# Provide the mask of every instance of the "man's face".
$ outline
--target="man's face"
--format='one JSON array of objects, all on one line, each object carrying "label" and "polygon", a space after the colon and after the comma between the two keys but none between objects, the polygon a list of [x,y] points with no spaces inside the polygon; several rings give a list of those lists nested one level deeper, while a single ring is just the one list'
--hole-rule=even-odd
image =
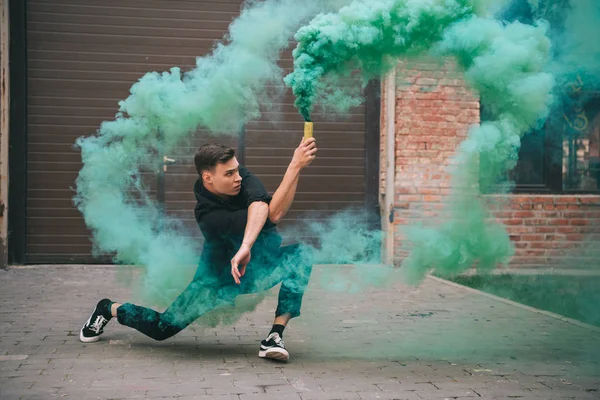
[{"label": "man's face", "polygon": [[240,193],[242,179],[239,173],[239,164],[236,158],[234,157],[226,163],[219,163],[214,167],[212,171],[205,171],[202,176],[205,184],[210,186],[215,193],[222,195],[235,196]]}]

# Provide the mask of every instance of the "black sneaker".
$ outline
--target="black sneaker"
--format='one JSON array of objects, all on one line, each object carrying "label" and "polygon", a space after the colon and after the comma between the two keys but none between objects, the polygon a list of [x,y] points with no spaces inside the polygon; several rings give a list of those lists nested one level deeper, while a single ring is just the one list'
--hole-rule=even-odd
[{"label": "black sneaker", "polygon": [[289,352],[285,349],[283,340],[282,340],[277,332],[272,332],[266,339],[261,342],[260,350],[259,351],[258,356],[262,358],[267,358],[280,361],[289,361]]},{"label": "black sneaker", "polygon": [[94,311],[81,329],[79,338],[81,342],[88,343],[99,341],[99,336],[103,333],[103,329],[112,317],[110,310],[110,305],[113,303],[108,299],[102,299],[97,305]]}]

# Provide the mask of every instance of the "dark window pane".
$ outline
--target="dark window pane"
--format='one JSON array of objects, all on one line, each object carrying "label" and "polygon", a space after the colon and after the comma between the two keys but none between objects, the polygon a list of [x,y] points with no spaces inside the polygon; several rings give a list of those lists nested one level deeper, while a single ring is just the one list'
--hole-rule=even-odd
[{"label": "dark window pane", "polygon": [[588,102],[584,108],[574,109],[564,114],[564,129],[562,145],[563,155],[562,171],[563,179],[563,190],[588,191],[596,191],[600,189],[600,99],[595,99]]},{"label": "dark window pane", "polygon": [[535,131],[525,135],[522,139],[521,148],[519,152],[519,160],[516,167],[509,175],[509,179],[515,182],[517,186],[522,185],[544,185],[545,181],[545,151],[544,147],[545,139],[544,131]]}]

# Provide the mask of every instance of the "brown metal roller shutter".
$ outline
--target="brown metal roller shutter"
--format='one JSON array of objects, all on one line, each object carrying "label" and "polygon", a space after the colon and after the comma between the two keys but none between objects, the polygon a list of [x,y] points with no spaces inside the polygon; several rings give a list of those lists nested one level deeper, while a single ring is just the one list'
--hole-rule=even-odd
[{"label": "brown metal roller shutter", "polygon": [[[195,65],[195,57],[209,52],[217,40],[222,38],[231,20],[238,14],[241,1],[214,0],[210,1],[103,0],[27,0],[28,116],[27,209],[25,262],[30,263],[59,262],[101,262],[106,260],[92,258],[90,235],[81,216],[72,203],[74,181],[81,166],[79,154],[72,148],[77,137],[94,133],[102,121],[112,119],[116,113],[118,101],[127,97],[130,86],[147,71],[162,71],[176,65],[185,70]],[[182,184],[186,191],[190,191],[190,184]],[[154,182],[156,178],[149,175],[149,181]],[[177,193],[168,193],[168,199]]]},{"label": "brown metal roller shutter", "polygon": [[[195,57],[210,52],[215,41],[222,38],[231,20],[239,14],[240,0],[187,1],[163,0],[27,0],[28,68],[28,181],[26,262],[100,262],[91,256],[90,234],[72,201],[74,180],[80,167],[80,156],[71,148],[77,137],[94,133],[101,122],[114,117],[118,101],[127,97],[130,86],[148,70],[162,71],[176,65],[185,70],[193,66]],[[365,202],[365,133],[364,110],[361,106],[349,118],[334,122],[315,115],[315,134],[319,141],[319,159],[303,173],[296,200],[282,228],[305,218],[314,210],[328,214],[352,206],[362,206]],[[280,113],[268,114],[260,121],[249,123],[246,128],[242,162],[261,178],[270,192],[275,190],[302,135],[303,123],[292,103],[294,98],[287,92]],[[192,188],[197,176],[192,164],[194,147],[208,140],[200,131],[191,146],[166,155],[177,160],[165,173],[165,207],[169,215],[182,219],[191,236],[201,239],[193,217],[194,198]],[[292,63],[289,51],[280,64],[289,72]],[[230,138],[219,141],[238,147],[237,140]]]}]

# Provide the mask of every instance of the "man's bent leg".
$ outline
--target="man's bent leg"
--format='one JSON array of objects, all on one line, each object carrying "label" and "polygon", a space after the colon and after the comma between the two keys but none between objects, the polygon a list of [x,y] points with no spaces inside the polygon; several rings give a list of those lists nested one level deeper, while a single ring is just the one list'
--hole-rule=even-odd
[{"label": "man's bent leg", "polygon": [[289,353],[285,348],[283,340],[283,331],[290,319],[299,316],[302,303],[302,299],[308,283],[312,269],[312,253],[309,248],[299,245],[291,245],[282,247],[276,261],[278,264],[274,272],[274,276],[279,277],[282,284],[279,294],[278,303],[276,314],[271,331],[266,339],[262,341],[258,355],[262,358],[268,358],[281,361],[287,361],[289,358]]},{"label": "man's bent leg", "polygon": [[160,341],[167,339],[178,333],[202,315],[217,306],[220,303],[216,296],[216,291],[212,286],[200,281],[194,280],[188,286],[176,299],[165,312],[161,313],[154,310],[129,303],[123,304],[117,308],[117,318],[119,323],[137,330],[153,339]]},{"label": "man's bent leg", "polygon": [[[283,268],[283,275],[282,284],[278,298],[278,306],[275,313],[276,321],[280,317],[288,320],[299,316],[302,303],[303,296],[308,284],[312,270],[312,266],[313,258],[311,249],[305,246],[299,245],[284,246],[280,249],[279,268]],[[285,315],[289,313],[289,318]]]}]

